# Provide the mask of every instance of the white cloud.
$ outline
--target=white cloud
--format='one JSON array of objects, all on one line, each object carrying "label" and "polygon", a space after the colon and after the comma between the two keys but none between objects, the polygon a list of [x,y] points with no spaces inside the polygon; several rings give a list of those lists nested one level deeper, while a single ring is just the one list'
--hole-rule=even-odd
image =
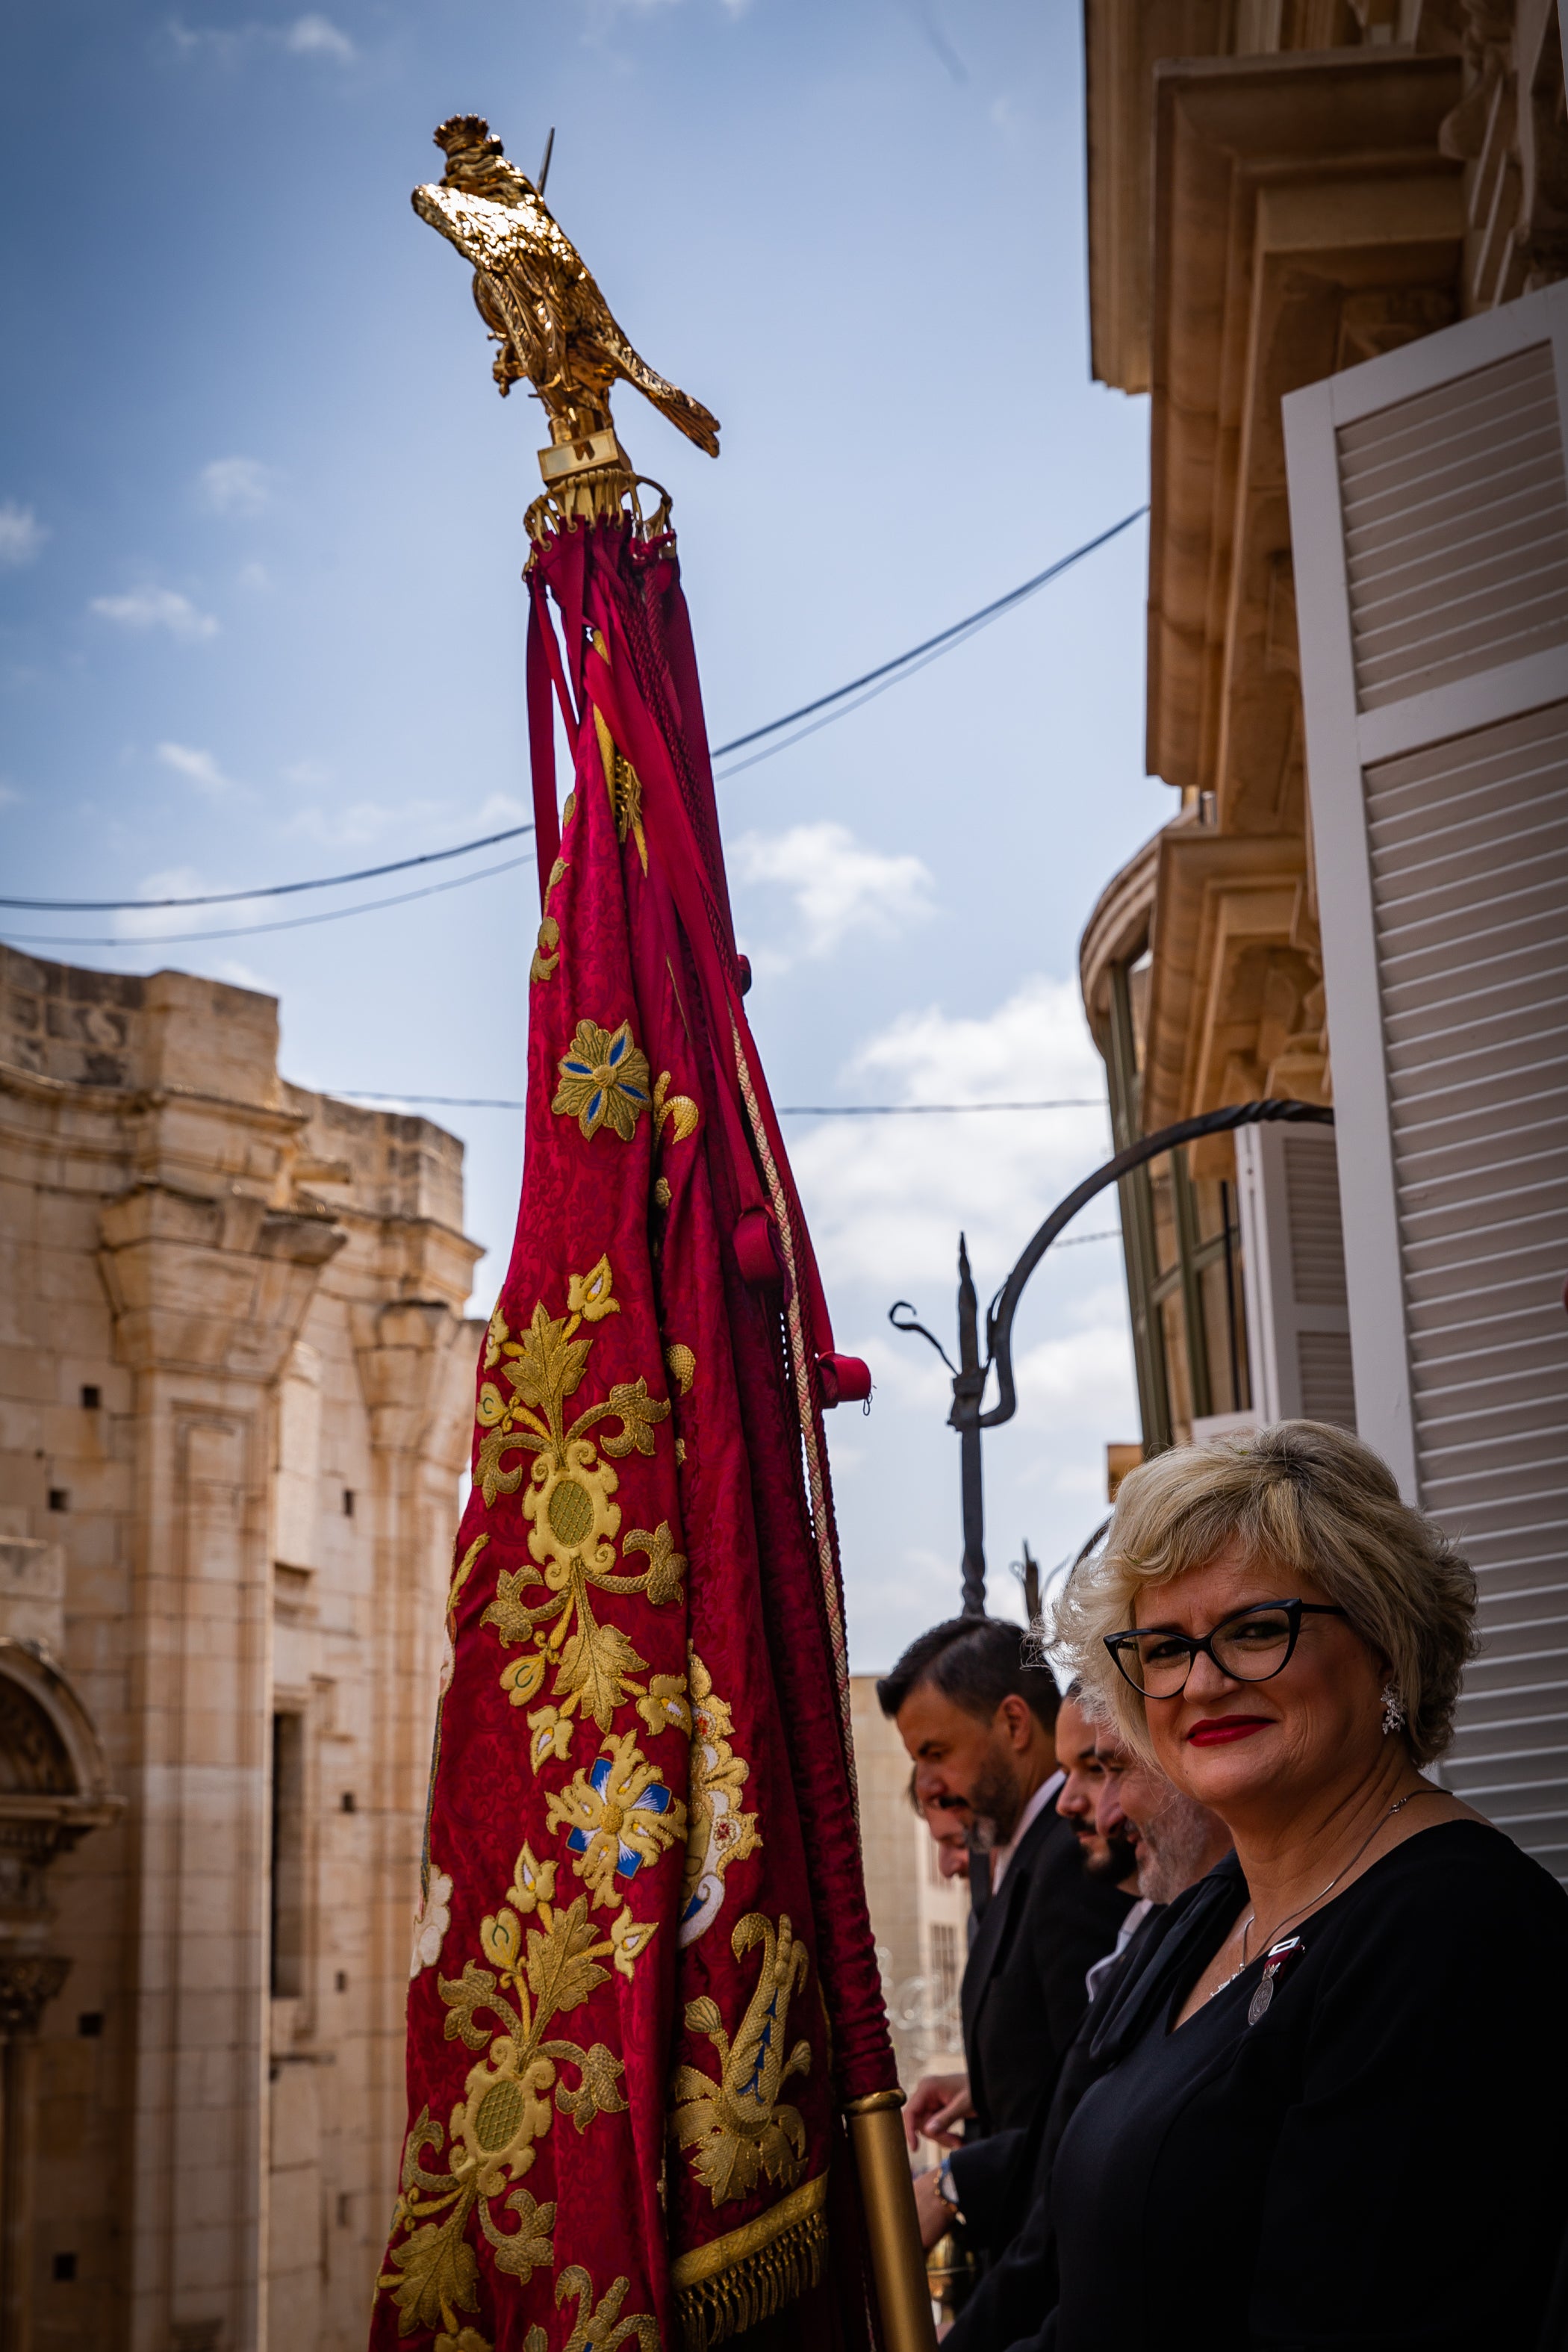
[{"label": "white cloud", "polygon": [[198,495],[208,511],[225,517],[249,517],[260,513],[270,500],[271,470],[254,458],[237,456],[209,461],[198,475]]},{"label": "white cloud", "polygon": [[47,528],[40,523],[34,510],[9,499],[0,503],[0,566],[21,567],[34,561],[48,535]]},{"label": "white cloud", "polygon": [[166,589],[146,587],[126,594],[93,598],[89,607],[93,613],[121,627],[140,633],[161,627],[181,641],[195,642],[210,638],[219,632],[216,618],[197,609],[184,594]]},{"label": "white cloud", "polygon": [[277,997],[282,993],[279,984],[269,977],[258,973],[251,967],[234,958],[222,958],[216,965],[217,976],[230,984],[263,994]]},{"label": "white cloud", "polygon": [[237,64],[246,54],[260,47],[348,66],[358,55],[351,37],[325,16],[309,12],[285,26],[261,24],[253,20],[232,27],[188,26],[178,19],[171,19],[166,29],[175,48],[184,56],[207,56],[228,67]]},{"label": "white cloud", "polygon": [[353,62],[357,53],[351,39],[326,17],[318,14],[307,14],[296,19],[284,35],[283,47],[290,54],[325,58],[344,65]]},{"label": "white cloud", "polygon": [[[949,1295],[958,1232],[965,1228],[978,1283],[999,1277],[1055,1202],[1110,1151],[1108,1120],[1094,1108],[1037,1112],[824,1120],[788,1141],[816,1245],[830,1280],[872,1282],[907,1297]],[[1077,986],[1041,976],[1030,980],[988,1016],[953,1018],[936,1008],[903,1015],[856,1052],[842,1076],[865,1098],[900,1103],[1104,1099],[1104,1068],[1088,1034]],[[1086,1218],[1085,1230],[1115,1221],[1102,1200]]]},{"label": "white cloud", "polygon": [[223,799],[241,789],[233,779],[224,774],[212,752],[166,740],[156,745],[156,758],[164,765],[210,798]]},{"label": "white cloud", "polygon": [[439,802],[414,802],[396,807],[363,798],[347,805],[326,810],[317,806],[300,810],[284,830],[332,848],[355,848],[374,845],[395,830],[405,835],[439,820],[452,822],[447,804]]},{"label": "white cloud", "polygon": [[271,577],[265,565],[254,561],[246,563],[237,575],[237,585],[252,592],[264,593],[271,588]]},{"label": "white cloud", "polygon": [[910,853],[889,855],[860,844],[847,827],[831,819],[792,827],[777,836],[747,833],[734,844],[730,866],[742,882],[783,887],[793,899],[799,931],[793,945],[769,944],[755,954],[759,969],[780,971],[801,953],[816,958],[830,956],[855,932],[889,938],[909,923],[925,919],[932,911],[932,877],[921,859]]},{"label": "white cloud", "polygon": [[4,782],[0,782],[0,808],[22,805],[26,797],[20,790]]}]

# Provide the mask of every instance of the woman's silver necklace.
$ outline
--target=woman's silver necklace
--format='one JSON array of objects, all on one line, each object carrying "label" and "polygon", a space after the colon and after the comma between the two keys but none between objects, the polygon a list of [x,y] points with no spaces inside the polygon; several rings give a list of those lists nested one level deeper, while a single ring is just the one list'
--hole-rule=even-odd
[{"label": "woman's silver necklace", "polygon": [[[1375,1823],[1357,1850],[1318,1895],[1285,1915],[1277,1924],[1268,1940],[1270,1947],[1278,1938],[1280,1929],[1315,1907],[1326,1898],[1362,1858],[1384,1826],[1410,1802],[1424,1795],[1445,1793],[1427,1783],[1394,1802]],[[1249,1965],[1248,1940],[1257,1916],[1254,1909],[1242,1929],[1241,1956],[1239,1966],[1216,1987],[1211,2000],[1238,1978]]]}]

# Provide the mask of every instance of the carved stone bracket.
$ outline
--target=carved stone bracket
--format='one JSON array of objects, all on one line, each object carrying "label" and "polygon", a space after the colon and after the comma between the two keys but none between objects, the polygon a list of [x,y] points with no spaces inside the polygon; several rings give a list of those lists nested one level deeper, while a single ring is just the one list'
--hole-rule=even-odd
[{"label": "carved stone bracket", "polygon": [[0,2036],[36,2035],[44,2008],[63,1988],[72,1965],[69,1958],[37,1953],[0,1953]]}]

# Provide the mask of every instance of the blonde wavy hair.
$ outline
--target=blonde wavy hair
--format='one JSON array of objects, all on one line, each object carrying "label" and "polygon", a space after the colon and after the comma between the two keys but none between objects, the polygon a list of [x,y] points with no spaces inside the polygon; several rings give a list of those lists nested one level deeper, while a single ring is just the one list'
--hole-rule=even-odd
[{"label": "blonde wavy hair", "polygon": [[1303,1577],[1345,1612],[1350,1624],[1387,1664],[1405,1719],[1405,1738],[1415,1762],[1424,1766],[1447,1748],[1464,1664],[1475,1653],[1476,1583],[1468,1563],[1432,1521],[1405,1503],[1385,1464],[1357,1438],[1339,1427],[1295,1419],[1208,1444],[1169,1451],[1135,1468],[1123,1479],[1103,1545],[1076,1566],[1053,1612],[1053,1647],[1138,1753],[1152,1757],[1144,1700],[1123,1680],[1104,1646],[1104,1637],[1136,1622],[1141,1596],[1238,1545],[1245,1559],[1279,1569],[1283,1599]]}]

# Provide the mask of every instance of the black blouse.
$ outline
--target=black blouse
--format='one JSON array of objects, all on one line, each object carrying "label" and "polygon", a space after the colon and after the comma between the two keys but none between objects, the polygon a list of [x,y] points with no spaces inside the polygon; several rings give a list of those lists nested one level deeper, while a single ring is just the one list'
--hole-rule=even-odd
[{"label": "black blouse", "polygon": [[1302,1949],[1276,1981],[1268,2011],[1248,2023],[1264,1956],[1178,2029],[1173,2022],[1246,1898],[1234,1859],[1183,1897],[1136,1992],[1118,2012],[1110,2070],[1086,2093],[1061,2141],[1050,2184],[1061,2302],[1043,2338],[1058,2352],[1534,2352],[1568,2215],[1568,1895],[1499,1831],[1458,1821],[1414,1834],[1299,1927]]}]

